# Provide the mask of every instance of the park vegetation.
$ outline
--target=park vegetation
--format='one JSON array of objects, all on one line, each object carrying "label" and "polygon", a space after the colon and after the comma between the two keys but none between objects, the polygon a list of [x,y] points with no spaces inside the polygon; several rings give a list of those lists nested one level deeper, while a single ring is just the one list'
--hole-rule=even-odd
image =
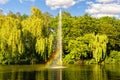
[{"label": "park vegetation", "polygon": [[[21,15],[18,11],[16,14],[10,11],[7,15],[4,15],[2,11],[0,11],[0,64],[26,64],[41,63],[45,63],[56,49],[57,39],[58,16],[58,15],[54,17],[52,16],[47,12],[43,13],[42,11],[35,7],[31,7],[31,15],[27,15],[25,14]],[[120,19],[115,18],[106,16],[107,17],[96,18],[92,17],[87,14],[85,14],[82,16],[71,16],[71,14],[67,12],[63,11],[62,14],[62,34],[63,42],[62,40],[63,50],[63,63],[68,64],[82,64],[103,63],[107,63],[111,64],[112,63],[116,63],[114,64],[120,63]]]}]

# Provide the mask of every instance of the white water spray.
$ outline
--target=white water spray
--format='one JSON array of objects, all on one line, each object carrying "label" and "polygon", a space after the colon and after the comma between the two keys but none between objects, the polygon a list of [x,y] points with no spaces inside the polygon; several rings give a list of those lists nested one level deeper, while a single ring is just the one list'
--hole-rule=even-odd
[{"label": "white water spray", "polygon": [[50,58],[46,64],[51,67],[54,68],[62,68],[62,12],[60,8],[59,14],[58,18],[59,16],[59,18],[57,30],[57,44],[55,52],[50,56]]},{"label": "white water spray", "polygon": [[59,63],[62,67],[62,12],[60,8],[59,15],[59,20],[58,33],[58,46],[59,52],[59,56],[60,60],[59,58]]}]

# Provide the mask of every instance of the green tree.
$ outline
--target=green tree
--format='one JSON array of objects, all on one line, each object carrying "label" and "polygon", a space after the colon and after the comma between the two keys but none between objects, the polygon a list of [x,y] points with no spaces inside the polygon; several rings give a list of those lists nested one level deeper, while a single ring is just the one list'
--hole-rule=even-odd
[{"label": "green tree", "polygon": [[41,10],[37,9],[39,8],[33,7],[31,9],[31,15],[32,17],[36,17],[41,18],[42,14]]},{"label": "green tree", "polygon": [[52,45],[53,37],[49,30],[48,25],[45,25],[45,21],[46,23],[45,19],[43,19],[42,15],[40,10],[34,7],[32,9],[32,16],[31,14],[30,18],[28,18],[22,22],[22,28],[23,26],[22,32],[23,30],[24,41],[25,47],[28,51],[29,49],[29,53],[27,50],[28,55],[27,53],[27,56],[33,58],[29,60],[33,60],[32,59],[37,57],[35,56],[39,56],[38,59],[39,60],[41,60],[41,62],[45,62],[48,58],[48,57],[52,51]]},{"label": "green tree", "polygon": [[[102,35],[96,34],[98,35],[94,36],[93,40],[92,38],[89,45],[91,49],[93,54],[93,58],[95,58],[96,62],[99,63],[100,63],[105,60],[105,58],[107,54],[106,49],[107,51],[107,47],[108,39],[106,35]],[[93,35],[94,35],[94,34],[93,33]]]},{"label": "green tree", "polygon": [[119,39],[120,31],[119,33],[120,30],[119,25],[120,27],[120,22],[119,24],[120,20],[110,17],[103,17],[98,20],[100,20],[99,25],[100,23],[99,33],[104,34],[106,34],[108,36],[109,42],[109,51],[110,49],[114,50],[114,49],[119,51],[120,45],[120,41],[119,43],[120,37]]},{"label": "green tree", "polygon": [[15,61],[17,61],[19,56],[24,53],[24,46],[22,41],[22,37],[21,37],[22,35],[20,23],[18,19],[16,19],[9,17],[3,17],[2,19],[1,17],[0,23],[2,24],[0,30],[0,35],[1,33],[0,38],[1,38],[0,41],[0,62],[2,63],[6,63],[10,64],[11,63],[15,63]]}]

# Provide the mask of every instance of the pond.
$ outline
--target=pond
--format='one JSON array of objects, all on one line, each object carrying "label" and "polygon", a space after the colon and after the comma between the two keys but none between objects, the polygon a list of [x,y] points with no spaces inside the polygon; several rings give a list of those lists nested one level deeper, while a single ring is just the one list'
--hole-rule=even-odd
[{"label": "pond", "polygon": [[0,67],[0,80],[120,80],[120,65],[96,65],[92,64],[90,65],[70,65],[64,66],[67,68],[45,68],[45,66],[43,65],[8,65],[10,66],[2,65]]}]

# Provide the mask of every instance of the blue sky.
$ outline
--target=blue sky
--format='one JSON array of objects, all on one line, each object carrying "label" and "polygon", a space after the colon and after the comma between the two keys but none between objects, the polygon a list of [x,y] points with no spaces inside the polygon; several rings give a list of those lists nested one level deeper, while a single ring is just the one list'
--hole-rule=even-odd
[{"label": "blue sky", "polygon": [[15,12],[13,13],[20,12],[21,14],[25,14],[24,13],[29,15],[30,13],[30,8],[33,6],[37,7],[43,11],[41,12],[48,12],[53,15],[54,15],[54,16],[58,14],[59,10],[59,8],[62,8],[62,10],[66,11],[71,13],[71,15],[76,16],[84,15],[86,12],[90,14],[90,15],[94,17],[109,16],[116,17],[120,18],[120,0],[0,0],[0,9],[2,9],[3,10],[5,14],[9,12],[10,11]]},{"label": "blue sky", "polygon": [[[50,7],[51,6],[47,6],[45,0],[41,0],[31,1],[23,1],[23,4],[22,2],[21,4],[19,0],[11,0],[9,1],[4,4],[0,4],[0,9],[3,9],[5,13],[9,12],[10,11],[15,12],[13,13],[19,12],[23,14],[26,13],[26,14],[30,14],[30,8],[33,6],[37,7],[43,11],[41,12],[48,12],[53,15],[57,15],[59,11],[59,9],[52,10]],[[73,16],[83,15],[85,12],[85,8],[87,8],[86,3],[85,5],[85,1],[81,1],[83,2],[80,2],[66,9],[63,8],[63,10],[70,12]]]}]

